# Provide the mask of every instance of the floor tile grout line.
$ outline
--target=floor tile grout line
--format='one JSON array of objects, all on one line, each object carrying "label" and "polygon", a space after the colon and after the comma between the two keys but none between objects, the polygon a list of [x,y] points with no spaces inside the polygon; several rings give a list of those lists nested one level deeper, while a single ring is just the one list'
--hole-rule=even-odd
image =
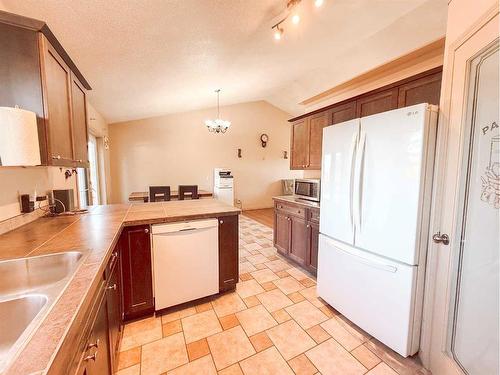
[{"label": "floor tile grout line", "polygon": [[[381,361],[374,367],[381,365],[380,364],[380,363],[384,363],[392,369],[397,373],[400,373],[389,364],[382,359],[367,346],[363,344],[371,340],[371,337],[368,341],[364,341],[359,345],[354,348],[350,351],[346,348],[332,336],[328,335],[331,336],[326,340],[318,344],[314,339],[309,333],[309,332],[300,325],[293,316],[289,315],[285,308],[288,308],[304,301],[305,300],[311,303],[309,299],[304,297],[305,299],[301,301],[296,303],[292,301],[292,305],[288,306],[282,309],[291,317],[287,321],[280,323],[278,323],[272,314],[274,314],[266,308],[266,306],[261,303],[266,311],[269,313],[278,326],[292,320],[311,338],[314,343],[313,347],[305,351],[290,359],[291,360],[303,354],[308,358],[306,354],[309,351],[327,341],[330,339],[332,339],[341,346],[344,350],[348,352],[355,361],[359,363],[365,368],[363,364],[359,361],[357,359],[351,352],[364,345],[373,355]],[[240,363],[240,362],[244,360],[252,357],[260,353],[265,350],[269,349],[268,347],[260,352],[256,352],[256,353],[244,359],[237,362],[241,370],[242,370]],[[142,360],[143,354],[142,347],[152,342],[158,341],[159,340],[153,340],[153,341],[146,343],[142,345],[138,345],[141,349],[141,361],[140,366],[142,366]],[[187,344],[185,339],[184,328],[182,324],[182,318],[180,318],[181,322],[182,331],[185,345],[187,351]],[[245,302],[246,309],[241,310],[234,313],[237,319],[236,313],[243,311],[245,311],[258,306],[258,305],[250,307],[248,307]],[[336,318],[335,314],[334,316],[330,317],[328,317],[328,315],[326,320],[313,326],[322,326],[319,324],[321,324],[331,319]],[[264,333],[266,333],[267,336],[267,331],[277,326],[275,326],[268,329],[261,331],[255,334]],[[214,336],[223,332],[224,332],[224,330],[221,332],[219,332],[209,336],[205,337],[206,341],[210,337]],[[210,302],[212,309],[215,313],[215,308],[213,303],[214,299],[209,301]],[[265,293],[269,291],[264,290],[266,291],[247,297],[252,297],[252,296],[257,298],[258,295]],[[288,268],[286,269],[288,270],[293,268],[298,270],[297,266],[287,263],[292,267]],[[271,342],[273,343],[273,347],[275,347],[279,354],[283,357],[281,353],[278,348],[274,345],[274,343],[271,338]],[[249,339],[248,335],[241,325],[241,322],[239,322],[247,339]],[[157,317],[154,318],[156,319],[160,319],[160,324],[162,328],[163,325],[161,320],[161,316]],[[209,347],[209,352],[213,362],[215,362],[213,358],[213,356]],[[309,287],[304,286],[304,289],[300,289],[302,290],[310,288],[316,285],[313,285]],[[219,324],[222,326],[221,322],[220,324],[220,319],[216,313],[217,320],[218,319],[219,320]],[[291,275],[296,281],[301,282],[292,275]],[[319,310],[318,306],[313,305],[313,308],[314,307]],[[189,354],[188,356],[188,363],[193,362],[189,360]],[[285,360],[285,361],[290,368],[289,362]],[[200,313],[196,312],[195,314],[189,315],[190,316],[195,315]],[[286,294],[284,294],[281,290],[279,291],[288,297]],[[263,285],[260,283],[256,280],[259,285]],[[226,367],[226,368],[231,366],[235,364],[230,365]],[[352,334],[346,330],[351,336]],[[258,270],[254,271],[250,271],[253,272],[257,272]],[[238,296],[239,298],[243,300],[239,295]],[[313,366],[317,369],[314,365],[314,363],[313,362]],[[267,268],[268,269],[267,265],[264,264]],[[234,293],[238,293],[235,290]],[[162,337],[163,335],[163,329],[162,331]],[[271,272],[273,272],[274,273],[275,272],[271,270]],[[328,306],[323,304],[323,306]],[[299,271],[301,271],[300,268]],[[345,329],[344,326],[343,329]],[[355,329],[354,326],[353,329]]]}]

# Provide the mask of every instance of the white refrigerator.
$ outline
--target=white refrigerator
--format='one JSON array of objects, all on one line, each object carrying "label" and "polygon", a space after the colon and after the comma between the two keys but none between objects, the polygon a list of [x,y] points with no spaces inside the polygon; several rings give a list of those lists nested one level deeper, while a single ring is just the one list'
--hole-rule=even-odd
[{"label": "white refrigerator", "polygon": [[318,295],[361,328],[403,356],[414,355],[419,348],[426,251],[427,245],[437,120],[437,107],[425,103],[336,124],[323,129],[320,230],[317,287]]}]

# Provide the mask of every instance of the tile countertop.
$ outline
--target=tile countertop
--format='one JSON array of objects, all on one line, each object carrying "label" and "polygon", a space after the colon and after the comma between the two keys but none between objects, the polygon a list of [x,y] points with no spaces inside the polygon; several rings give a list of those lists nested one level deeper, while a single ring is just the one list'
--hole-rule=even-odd
[{"label": "tile countertop", "polygon": [[40,324],[15,359],[4,371],[5,375],[43,374],[48,371],[57,352],[66,338],[72,336],[80,327],[73,323],[90,307],[92,298],[98,287],[99,281],[121,232],[122,226],[163,223],[223,216],[237,215],[242,211],[214,199],[191,200],[151,203],[123,204],[90,207],[89,213],[70,216],[44,217],[0,236],[0,260],[5,260],[28,256],[33,256],[72,250],[85,249],[89,250],[89,255],[75,273],[72,279],[57,301],[43,318]]},{"label": "tile countertop", "polygon": [[287,195],[289,196],[279,196],[273,197],[273,200],[287,202],[306,207],[313,208],[320,208],[320,206],[319,202],[314,202],[302,199],[300,199],[292,195]]}]

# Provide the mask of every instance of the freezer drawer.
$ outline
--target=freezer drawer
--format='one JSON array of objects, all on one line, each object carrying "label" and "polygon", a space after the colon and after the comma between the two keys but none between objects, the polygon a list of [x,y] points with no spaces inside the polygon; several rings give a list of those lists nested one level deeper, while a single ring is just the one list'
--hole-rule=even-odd
[{"label": "freezer drawer", "polygon": [[351,247],[333,240],[320,234],[317,290],[319,296],[361,328],[403,356],[412,355],[418,351],[420,327],[420,304],[416,304],[416,283],[418,267],[397,263]]},{"label": "freezer drawer", "polygon": [[205,220],[171,224],[154,225],[152,229],[153,247],[153,260],[155,311],[218,293],[219,289],[218,228],[218,219]]}]

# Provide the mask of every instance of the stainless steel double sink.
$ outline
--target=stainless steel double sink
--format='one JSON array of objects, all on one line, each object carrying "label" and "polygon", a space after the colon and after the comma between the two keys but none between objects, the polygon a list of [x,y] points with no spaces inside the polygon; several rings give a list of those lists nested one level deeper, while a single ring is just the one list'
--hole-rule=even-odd
[{"label": "stainless steel double sink", "polygon": [[0,374],[15,355],[19,351],[65,288],[88,253],[87,251],[70,251],[58,253],[10,260],[0,262]]}]

